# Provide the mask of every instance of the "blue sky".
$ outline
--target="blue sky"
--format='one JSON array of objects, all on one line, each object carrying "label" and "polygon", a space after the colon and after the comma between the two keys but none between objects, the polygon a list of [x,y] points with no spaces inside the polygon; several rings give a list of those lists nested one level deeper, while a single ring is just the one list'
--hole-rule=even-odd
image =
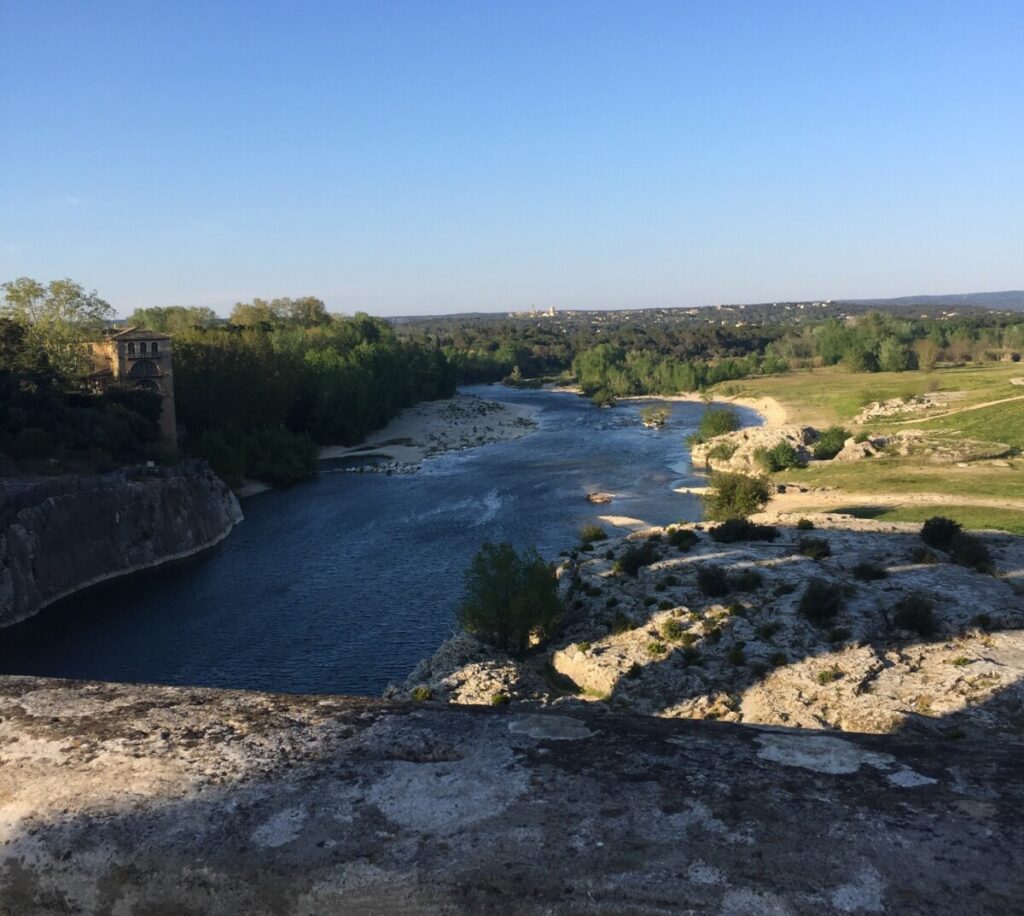
[{"label": "blue sky", "polygon": [[333,311],[402,314],[537,307],[605,308],[1024,288],[1024,2],[858,0],[854,2],[376,2],[74,2],[2,0],[0,15],[0,279],[71,277],[98,291],[123,314],[138,305],[197,304],[225,310],[255,296],[319,294]]}]

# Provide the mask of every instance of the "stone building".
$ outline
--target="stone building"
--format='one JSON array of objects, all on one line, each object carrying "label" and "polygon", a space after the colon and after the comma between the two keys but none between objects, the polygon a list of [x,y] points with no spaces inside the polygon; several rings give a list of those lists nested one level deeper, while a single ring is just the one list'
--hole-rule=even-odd
[{"label": "stone building", "polygon": [[168,335],[136,327],[110,329],[103,340],[93,342],[92,351],[95,370],[87,380],[94,390],[101,391],[113,385],[138,388],[159,393],[162,398],[162,410],[159,422],[162,442],[170,450],[176,449],[177,437],[173,379],[171,339]]}]

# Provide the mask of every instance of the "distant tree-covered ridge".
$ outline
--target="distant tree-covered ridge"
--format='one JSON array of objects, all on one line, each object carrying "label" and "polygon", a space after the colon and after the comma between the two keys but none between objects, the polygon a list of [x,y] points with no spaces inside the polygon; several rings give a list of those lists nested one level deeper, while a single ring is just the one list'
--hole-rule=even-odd
[{"label": "distant tree-covered ridge", "polygon": [[974,310],[915,317],[904,310],[890,313],[861,309],[847,315],[838,304],[819,309],[784,304],[777,307],[660,310],[608,313],[562,313],[550,318],[520,319],[474,316],[402,321],[397,327],[402,336],[441,348],[455,366],[460,382],[497,381],[511,374],[516,366],[524,378],[572,372],[588,395],[601,403],[611,403],[615,397],[695,391],[723,381],[814,366],[842,364],[856,372],[904,371],[944,364],[976,363],[1019,358],[1024,354],[1024,322],[1019,314]]},{"label": "distant tree-covered ridge", "polygon": [[[350,318],[330,314],[319,299],[305,297],[238,304],[226,323],[207,309],[177,306],[136,310],[129,322],[172,334],[177,418],[182,429],[181,448],[206,459],[234,485],[249,475],[285,484],[313,471],[317,443],[352,444],[388,422],[401,408],[423,400],[450,396],[455,390],[455,369],[439,347],[398,338],[389,323],[360,313]],[[111,306],[68,279],[45,285],[23,278],[4,284],[0,312],[0,452],[37,470],[105,469],[130,461],[161,457],[156,426],[160,400],[135,390],[112,390],[101,396],[84,392],[81,379],[92,368],[88,345],[113,321]]]}]

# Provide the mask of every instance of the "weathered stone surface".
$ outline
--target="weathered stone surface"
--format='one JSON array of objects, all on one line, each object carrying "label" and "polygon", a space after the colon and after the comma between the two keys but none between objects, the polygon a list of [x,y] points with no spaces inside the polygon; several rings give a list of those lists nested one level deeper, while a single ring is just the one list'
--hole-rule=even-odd
[{"label": "weathered stone surface", "polygon": [[337,913],[469,913],[984,914],[1023,913],[1018,859],[1024,838],[1024,774],[1018,751],[989,742],[932,743],[885,736],[842,735],[579,712],[569,715],[466,707],[389,705],[381,701],[5,678],[0,685],[0,913],[22,916],[62,913],[326,914]]},{"label": "weathered stone surface", "polygon": [[136,469],[104,475],[58,478],[10,493],[0,505],[0,627],[18,622],[70,593],[103,580],[192,555],[220,541],[243,516],[235,496],[203,462],[192,462],[173,468]]},{"label": "weathered stone surface", "polygon": [[[784,442],[792,445],[800,461],[806,463],[812,459],[812,447],[819,437],[818,431],[809,426],[791,425],[749,427],[715,437],[704,443],[691,445],[691,460],[695,466],[705,466],[713,469],[745,473],[762,471],[755,457],[755,452],[760,449],[770,449]],[[724,449],[730,457],[716,457],[716,452]]]},{"label": "weathered stone surface", "polygon": [[[979,535],[991,551],[995,575],[955,565],[944,552],[926,549],[914,524],[835,520],[809,532],[782,525],[777,540],[719,543],[695,525],[698,543],[684,551],[672,547],[663,528],[607,542],[563,568],[559,584],[570,608],[565,626],[544,657],[524,664],[460,636],[444,647],[393,695],[409,697],[412,687],[428,683],[436,700],[485,703],[493,671],[506,673],[501,688],[515,704],[564,706],[598,701],[618,710],[668,717],[715,718],[739,722],[867,732],[914,731],[947,738],[988,735],[1024,744],[1024,539],[994,533]],[[814,623],[799,610],[808,583],[816,578],[831,587],[842,601],[836,616]],[[614,564],[625,548],[657,535],[656,560],[635,577],[614,574]],[[896,608],[913,597],[931,605],[931,625],[924,634],[898,626]],[[728,594],[711,597],[703,592],[700,576],[709,567],[717,568],[731,588]],[[817,560],[800,552],[807,539],[824,542],[831,554]],[[534,674],[547,660],[566,683],[540,682]]]}]

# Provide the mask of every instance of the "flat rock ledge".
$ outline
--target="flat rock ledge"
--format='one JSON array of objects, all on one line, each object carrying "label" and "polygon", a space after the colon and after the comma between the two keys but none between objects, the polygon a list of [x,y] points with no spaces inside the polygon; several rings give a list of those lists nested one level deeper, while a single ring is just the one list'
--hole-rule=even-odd
[{"label": "flat rock ledge", "polygon": [[363,698],[299,696],[13,678],[0,678],[0,912],[7,914],[120,913],[468,913],[975,914],[1024,912],[1018,854],[1024,843],[1024,772],[1017,749],[971,740],[939,745],[895,736],[836,735],[709,722],[598,714],[581,708],[570,715],[514,709],[395,704]]}]

